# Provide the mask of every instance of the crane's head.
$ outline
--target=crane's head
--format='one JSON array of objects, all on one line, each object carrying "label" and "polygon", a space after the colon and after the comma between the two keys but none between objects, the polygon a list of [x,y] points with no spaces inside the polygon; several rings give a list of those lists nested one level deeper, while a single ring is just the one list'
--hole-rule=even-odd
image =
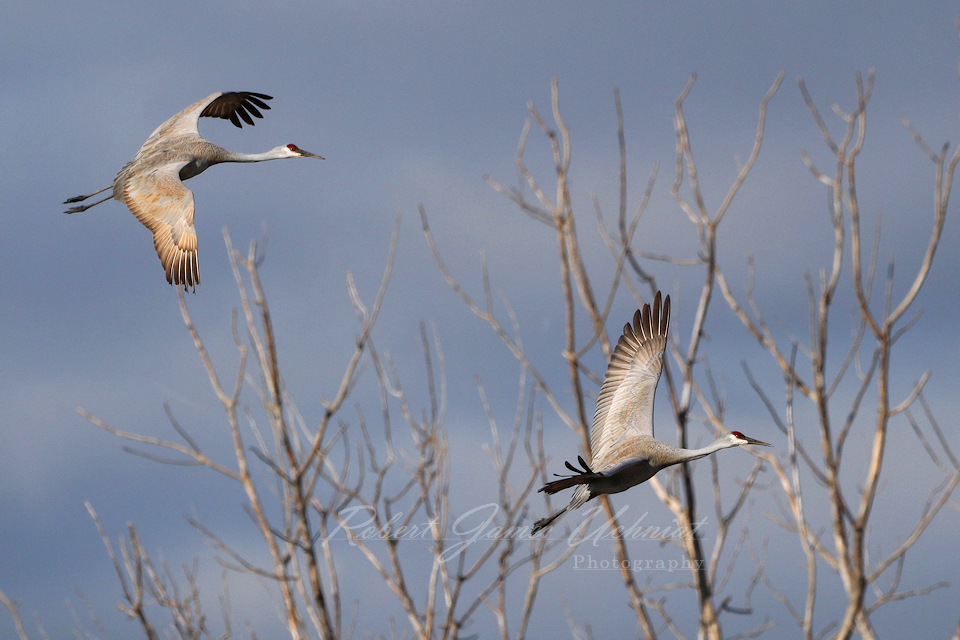
[{"label": "crane's head", "polygon": [[324,159],[323,157],[303,150],[292,144],[287,144],[279,149],[287,149],[287,157],[306,157],[320,159]]},{"label": "crane's head", "polygon": [[731,440],[732,446],[755,445],[767,446],[772,447],[771,444],[750,438],[737,431],[732,431],[727,437]]}]

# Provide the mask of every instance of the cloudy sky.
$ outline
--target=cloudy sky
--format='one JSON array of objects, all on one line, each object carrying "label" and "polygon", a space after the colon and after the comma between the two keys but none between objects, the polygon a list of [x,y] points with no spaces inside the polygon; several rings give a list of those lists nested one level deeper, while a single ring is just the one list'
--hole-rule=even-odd
[{"label": "cloudy sky", "polygon": [[[275,96],[265,119],[241,131],[219,120],[201,123],[202,135],[232,150],[255,152],[292,142],[327,159],[219,166],[187,184],[195,194],[203,283],[187,301],[218,365],[235,366],[228,322],[238,300],[220,233],[226,224],[236,246],[267,239],[263,279],[276,321],[287,386],[307,416],[318,415],[317,396],[333,396],[357,329],[345,283],[351,271],[366,301],[376,292],[395,218],[403,213],[394,277],[374,340],[392,353],[402,374],[423,376],[417,354],[420,319],[435,323],[447,356],[450,399],[447,425],[455,455],[467,456],[489,437],[473,375],[488,383],[495,412],[509,424],[514,411],[516,366],[485,325],[471,316],[438,275],[420,231],[417,207],[423,204],[453,271],[478,295],[480,254],[485,252],[495,286],[516,309],[528,348],[558,389],[565,389],[554,236],[493,191],[481,176],[516,184],[514,157],[530,100],[548,115],[551,77],[558,77],[563,115],[573,137],[572,186],[588,261],[600,281],[609,280],[610,261],[593,223],[593,193],[607,212],[616,210],[618,161],[613,91],[621,91],[627,137],[631,208],[640,202],[647,174],[658,161],[662,171],[637,238],[643,249],[690,257],[697,249],[688,223],[669,195],[674,160],[673,104],[693,71],[700,77],[685,107],[706,193],[715,209],[752,143],[759,101],[782,70],[786,77],[769,110],[766,147],[721,233],[722,262],[739,291],[744,280],[743,253],[752,252],[758,267],[757,296],[782,326],[803,335],[806,319],[802,272],[826,265],[829,238],[824,192],[799,160],[803,149],[826,168],[830,160],[796,86],[801,75],[828,118],[832,101],[853,108],[854,73],[877,69],[860,185],[865,218],[883,217],[882,259],[896,250],[900,294],[916,269],[931,222],[932,168],[898,120],[905,114],[933,147],[960,139],[956,3],[585,2],[422,2],[128,3],[39,1],[5,5],[0,26],[3,216],[0,266],[0,587],[55,638],[68,635],[81,589],[115,638],[131,630],[114,608],[120,592],[83,500],[91,500],[114,539],[134,520],[147,543],[176,566],[198,556],[212,589],[218,580],[212,553],[182,517],[196,506],[224,529],[246,526],[238,494],[216,501],[223,484],[198,470],[163,467],[126,454],[117,441],[76,415],[79,406],[119,428],[170,438],[164,402],[215,452],[224,440],[223,422],[146,230],[116,201],[67,217],[62,200],[106,186],[161,121],[216,90],[250,90]],[[918,303],[925,314],[899,352],[899,395],[928,368],[934,373],[926,393],[955,447],[960,251],[954,204],[931,277]],[[960,565],[935,553],[960,524],[956,510],[946,510],[927,547],[908,559],[912,587],[949,579],[955,586],[890,608],[876,623],[918,637],[945,637],[955,625]],[[723,368],[733,416],[747,421],[742,430],[766,441],[778,437],[736,362],[776,372],[727,310],[716,307],[710,349]],[[609,619],[577,600],[571,575],[558,572],[543,585],[601,637],[635,631],[617,575],[596,578],[596,598],[614,598]],[[690,327],[699,279],[653,264],[674,297],[675,328]],[[924,500],[929,474],[914,488],[891,450],[886,498]],[[554,461],[574,454],[577,439],[556,418],[545,423]],[[767,616],[791,628],[789,614],[768,594],[747,629]],[[548,147],[532,133],[529,148],[532,167],[549,179]],[[545,635],[567,632],[560,608],[548,615],[536,621]],[[636,307],[624,294],[615,307],[608,327],[614,333]],[[654,495],[643,486],[622,500],[638,509]],[[882,541],[888,550],[904,532],[895,529]],[[9,637],[13,626],[0,614],[0,636]],[[730,461],[730,478],[747,469]]]}]

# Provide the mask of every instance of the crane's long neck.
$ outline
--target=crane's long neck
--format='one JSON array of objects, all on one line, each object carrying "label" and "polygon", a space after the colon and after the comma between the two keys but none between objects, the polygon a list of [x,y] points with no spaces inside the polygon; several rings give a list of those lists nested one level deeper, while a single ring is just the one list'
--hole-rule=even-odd
[{"label": "crane's long neck", "polygon": [[281,146],[261,153],[248,154],[224,150],[215,161],[217,162],[257,162],[292,157],[286,147]]},{"label": "crane's long neck", "polygon": [[202,152],[195,153],[194,158],[179,171],[180,180],[186,180],[198,175],[211,166],[219,163],[240,162],[257,162],[292,157],[287,147],[278,147],[262,153],[247,154],[231,151],[204,141]]},{"label": "crane's long neck", "polygon": [[257,162],[283,158],[294,157],[286,146],[281,146],[262,153],[246,154],[228,150],[202,139],[189,140],[183,156],[188,162],[179,172],[180,180],[186,180],[196,176],[214,164],[233,162]]},{"label": "crane's long neck", "polygon": [[698,449],[679,449],[683,454],[683,459],[676,462],[684,462],[699,459],[705,457],[722,449],[728,448],[736,445],[725,438],[721,437],[705,447]]}]

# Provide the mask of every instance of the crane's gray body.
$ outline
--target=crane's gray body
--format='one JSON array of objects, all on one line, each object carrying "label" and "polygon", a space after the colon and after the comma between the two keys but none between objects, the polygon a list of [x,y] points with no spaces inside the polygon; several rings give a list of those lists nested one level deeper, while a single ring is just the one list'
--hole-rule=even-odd
[{"label": "crane's gray body", "polygon": [[654,439],[653,418],[655,391],[661,373],[670,320],[670,297],[662,301],[658,291],[652,307],[648,304],[634,314],[633,323],[625,325],[623,333],[611,357],[598,400],[591,436],[592,461],[581,470],[567,464],[574,474],[549,483],[539,490],[551,494],[572,487],[577,487],[568,505],[554,514],[536,522],[532,532],[537,533],[567,511],[576,509],[598,495],[619,493],[648,480],[666,467],[704,457],[721,449],[747,444],[769,445],[734,432],[722,436],[706,447],[692,450],[672,446]]}]

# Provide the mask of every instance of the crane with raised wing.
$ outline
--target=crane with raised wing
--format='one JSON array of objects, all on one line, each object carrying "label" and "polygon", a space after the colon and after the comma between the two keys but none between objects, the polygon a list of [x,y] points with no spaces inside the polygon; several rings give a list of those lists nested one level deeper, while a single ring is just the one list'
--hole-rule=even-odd
[{"label": "crane with raised wing", "polygon": [[272,96],[250,92],[219,92],[211,95],[188,107],[165,122],[152,133],[132,160],[123,167],[111,185],[90,194],[69,198],[64,204],[80,202],[105,191],[112,190],[112,195],[93,203],[70,208],[65,213],[77,213],[111,199],[123,202],[140,222],[152,232],[155,248],[165,272],[168,283],[188,289],[200,283],[196,233],[194,225],[194,195],[182,182],[198,175],[214,164],[229,162],[256,162],[287,158],[324,158],[300,149],[294,144],[282,145],[264,153],[247,154],[230,151],[207,141],[198,132],[199,117],[213,117],[230,120],[235,126],[242,128],[241,119],[249,125],[255,125],[251,115],[257,118],[263,117],[258,109],[270,110],[265,100],[271,100]]},{"label": "crane with raised wing", "polygon": [[670,296],[661,301],[661,293],[657,292],[652,305],[647,304],[635,312],[632,324],[627,323],[612,355],[598,398],[591,433],[591,464],[578,455],[579,469],[566,461],[566,467],[573,473],[547,484],[538,491],[553,494],[568,488],[577,487],[568,505],[535,523],[531,533],[536,534],[565,513],[578,508],[599,495],[619,493],[648,480],[666,467],[701,458],[726,448],[748,445],[773,446],[735,431],[722,435],[706,447],[690,450],[669,445],[654,438],[654,396],[661,373],[670,320]]}]

